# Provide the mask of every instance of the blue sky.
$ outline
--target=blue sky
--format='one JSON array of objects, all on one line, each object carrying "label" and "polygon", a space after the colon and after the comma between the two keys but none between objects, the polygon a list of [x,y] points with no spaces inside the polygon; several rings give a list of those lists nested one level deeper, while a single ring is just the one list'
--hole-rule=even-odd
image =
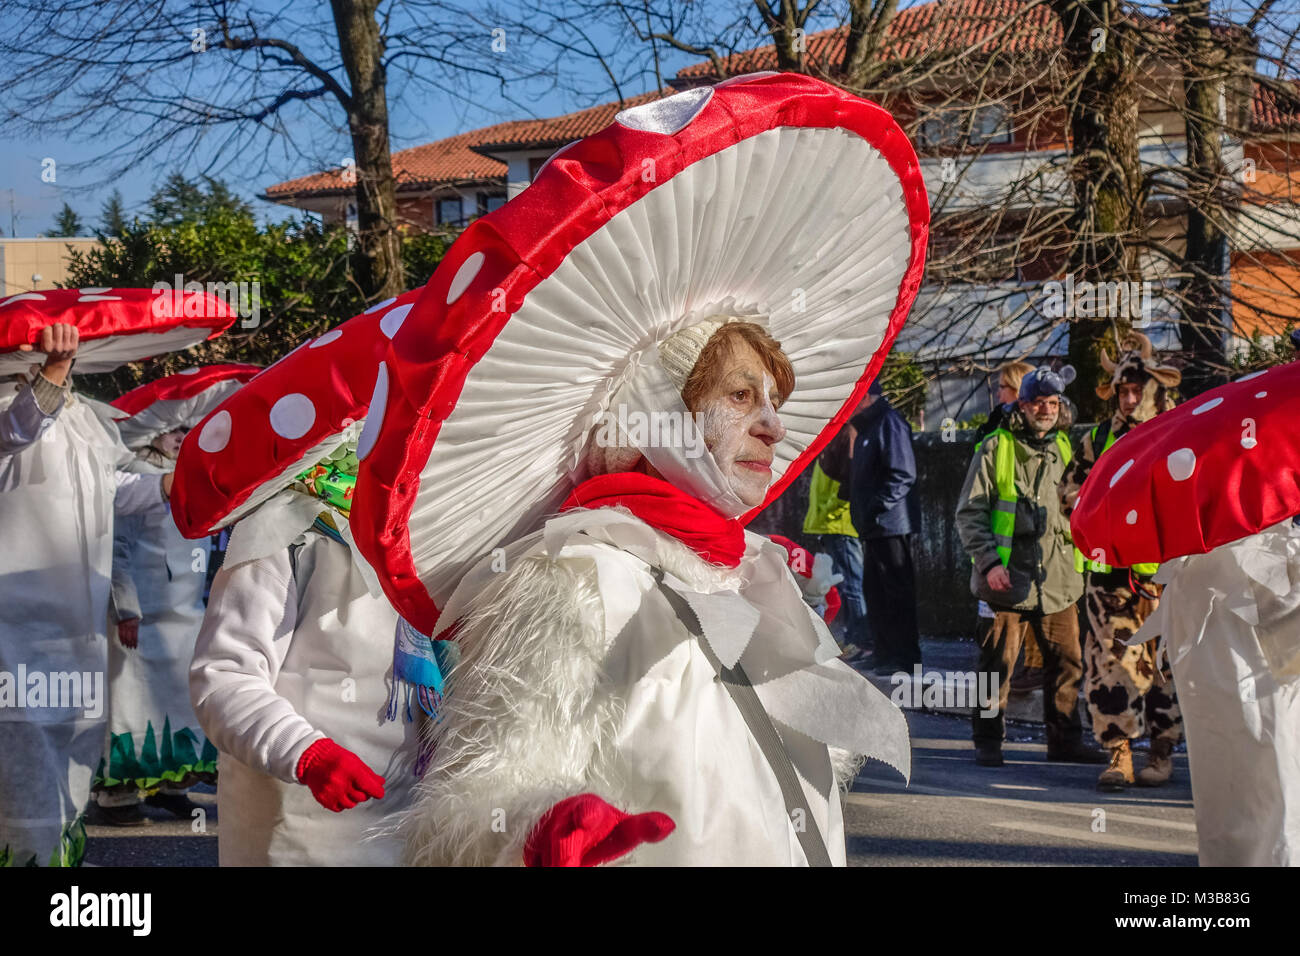
[{"label": "blue sky", "polygon": [[[50,229],[63,202],[69,203],[88,226],[98,222],[100,209],[114,187],[120,190],[129,213],[140,209],[167,172],[178,167],[191,176],[203,166],[202,150],[173,149],[110,178],[112,167],[94,161],[107,149],[131,144],[137,130],[109,119],[94,128],[89,123],[73,132],[12,135],[0,128],[0,234],[32,237]],[[505,84],[446,70],[453,92],[432,91],[422,83],[413,84],[389,73],[390,140],[394,151],[508,119],[555,115],[615,98],[606,76],[595,63],[574,56],[560,63],[559,76]],[[261,218],[280,219],[292,214],[289,209],[255,199],[256,194],[274,183],[338,164],[352,153],[342,111],[332,99],[320,99],[314,107],[292,106],[281,113],[291,143],[265,133],[216,173],[253,204]],[[333,64],[328,5],[297,0],[277,8],[277,16],[291,11],[282,26],[315,60]],[[491,44],[491,21],[460,24],[464,34],[479,37],[480,50],[465,48],[464,63],[473,64]],[[628,76],[624,95],[642,92],[654,85],[650,76]],[[681,54],[666,54],[662,65],[666,76],[694,60]],[[189,83],[202,84],[205,65],[215,64],[213,51],[189,77]],[[613,35],[594,29],[593,40],[603,49],[614,49]],[[43,181],[42,174],[53,159],[55,182]],[[507,34],[507,59],[519,48]],[[634,75],[630,56],[617,66]],[[345,72],[335,67],[334,73],[346,87]]]},{"label": "blue sky", "polygon": [[[129,212],[139,209],[168,171],[179,168],[191,176],[203,168],[210,148],[167,150],[112,177],[113,168],[93,160],[107,149],[129,145],[139,131],[122,118],[106,117],[71,132],[15,135],[0,127],[0,235],[34,236],[51,228],[55,214],[66,200],[89,226],[98,221],[101,205],[115,186],[121,191]],[[462,69],[440,72],[432,67],[421,76],[444,79],[442,90],[407,82],[390,71],[388,92],[392,149],[398,150],[508,119],[554,115],[615,99],[610,81],[596,62],[577,54],[559,59],[554,75],[499,84]],[[225,161],[216,173],[253,204],[262,218],[284,219],[291,210],[256,200],[255,195],[272,184],[340,164],[352,151],[340,107],[324,98],[309,106],[293,105],[280,113],[287,136],[261,135]],[[286,34],[341,79],[327,4],[306,0],[281,1],[265,15],[273,19],[265,35]],[[447,24],[457,37],[446,45],[447,57],[459,66],[514,67],[527,43],[507,33],[505,53],[491,51],[492,15],[473,13]],[[606,52],[627,96],[653,87],[646,45],[631,41],[620,46],[616,32],[598,23],[583,24],[595,46]],[[678,8],[716,24],[740,7],[753,14],[748,0],[678,0]],[[195,58],[187,73],[175,78],[175,87],[202,91],[224,54],[211,53]],[[661,49],[660,71],[667,77],[695,60],[686,54]],[[810,32],[833,25],[845,4],[825,2]],[[393,10],[395,28],[419,0],[384,0],[380,11]],[[1298,0],[1279,0],[1277,16],[1285,25],[1293,24]],[[1216,0],[1216,11],[1240,16],[1244,0]],[[515,17],[527,0],[500,0],[507,18]],[[42,181],[43,163],[51,158],[56,163],[56,182]],[[539,37],[554,35],[542,14],[532,22]],[[532,0],[548,10],[565,10],[564,0]],[[277,0],[254,0],[232,6],[255,9]],[[219,126],[206,142],[220,145],[226,135]],[[189,37],[177,33],[174,40],[188,47]],[[737,39],[742,49],[762,41]],[[902,0],[901,9],[922,1]]]}]

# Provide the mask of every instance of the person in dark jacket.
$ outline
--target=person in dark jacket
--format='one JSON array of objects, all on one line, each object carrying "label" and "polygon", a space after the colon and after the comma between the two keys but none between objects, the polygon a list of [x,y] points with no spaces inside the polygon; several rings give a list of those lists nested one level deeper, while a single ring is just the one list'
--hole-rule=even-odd
[{"label": "person in dark jacket", "polygon": [[851,419],[851,469],[850,496],[851,518],[863,546],[863,592],[867,607],[868,626],[874,638],[874,669],[879,673],[910,670],[921,661],[916,610],[915,579],[910,538],[918,520],[910,493],[917,479],[910,426],[885,398],[877,381],[870,386],[866,406]]}]

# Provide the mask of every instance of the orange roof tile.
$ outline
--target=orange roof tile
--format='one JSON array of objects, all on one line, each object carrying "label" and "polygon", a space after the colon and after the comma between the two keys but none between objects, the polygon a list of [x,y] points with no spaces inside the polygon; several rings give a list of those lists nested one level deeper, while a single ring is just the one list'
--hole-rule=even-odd
[{"label": "orange roof tile", "polygon": [[[551,118],[509,121],[394,153],[393,164],[399,191],[426,188],[444,183],[503,180],[506,164],[488,155],[492,152],[534,148],[556,148],[604,129],[621,109],[643,104],[675,91],[665,90],[650,92]],[[1062,41],[1061,23],[1047,5],[1026,0],[936,0],[900,11],[890,25],[883,55],[887,62],[944,52],[996,50],[1004,54],[1058,49]],[[313,195],[346,194],[354,187],[344,182],[340,170],[329,170],[278,184],[265,191],[271,200]],[[1267,131],[1295,128],[1300,104],[1279,104],[1277,93],[1257,86],[1252,105],[1252,130]],[[807,38],[810,70],[834,71],[843,55],[846,28],[840,27],[813,34]],[[776,68],[775,46],[770,45],[724,57],[730,75]],[[714,75],[712,63],[705,61],[679,71],[676,78],[684,85],[709,81]],[[1168,18],[1149,18],[1154,29],[1161,32],[1169,28]],[[1219,30],[1237,29],[1220,25]]]},{"label": "orange roof tile", "polygon": [[1295,91],[1293,98],[1288,102],[1276,90],[1256,84],[1252,99],[1251,129],[1255,132],[1292,132],[1300,130],[1300,82],[1292,81],[1291,85]]},{"label": "orange roof tile", "polygon": [[606,103],[557,117],[508,123],[492,128],[498,131],[492,138],[485,138],[472,148],[478,152],[486,152],[506,148],[513,149],[558,147],[600,131],[611,123],[615,115],[622,110],[643,104],[675,92],[670,89],[659,92],[652,91],[625,99],[621,102]]},{"label": "orange roof tile", "polygon": [[[398,192],[421,189],[446,183],[485,181],[501,182],[506,174],[506,163],[473,151],[472,147],[486,137],[495,138],[501,128],[519,125],[514,121],[487,127],[393,153],[392,162]],[[268,188],[265,194],[271,201],[315,195],[345,194],[351,192],[355,186],[344,181],[342,169],[332,169],[280,183]]]}]

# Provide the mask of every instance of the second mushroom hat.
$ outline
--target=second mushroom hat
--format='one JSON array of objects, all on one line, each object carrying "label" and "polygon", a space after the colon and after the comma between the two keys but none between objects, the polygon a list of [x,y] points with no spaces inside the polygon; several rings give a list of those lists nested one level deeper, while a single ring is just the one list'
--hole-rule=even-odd
[{"label": "second mushroom hat", "polygon": [[1250,375],[1206,392],[1124,434],[1097,460],[1081,490],[1070,520],[1074,543],[1090,560],[1117,566],[1162,562],[1176,557],[1198,554],[1258,532],[1300,512],[1300,363],[1295,362]]},{"label": "second mushroom hat", "polygon": [[259,366],[237,363],[189,368],[142,385],[122,395],[109,404],[121,414],[115,421],[124,443],[133,449],[145,446],[164,433],[180,428],[191,429],[225,399],[262,370]]},{"label": "second mushroom hat", "polygon": [[388,300],[306,342],[258,374],[214,409],[187,434],[177,460],[171,506],[178,529],[189,538],[201,537],[234,522],[292,483],[296,477],[345,443],[361,436],[380,361],[390,339],[408,315],[417,293],[413,291]]},{"label": "second mushroom hat", "polygon": [[673,357],[657,351],[676,332],[720,314],[758,317],[791,359],[798,381],[780,412],[788,434],[774,449],[772,500],[839,428],[874,378],[909,311],[921,280],[929,217],[925,186],[914,150],[886,110],[818,80],[793,74],[754,74],[695,89],[620,113],[609,127],[556,153],[522,194],[464,230],[427,286],[386,354],[360,455],[362,463],[352,531],[398,611],[424,632],[434,631],[440,606],[467,568],[497,545],[532,531],[565,500],[579,477],[590,437],[620,389],[644,363],[658,362],[670,377]]}]

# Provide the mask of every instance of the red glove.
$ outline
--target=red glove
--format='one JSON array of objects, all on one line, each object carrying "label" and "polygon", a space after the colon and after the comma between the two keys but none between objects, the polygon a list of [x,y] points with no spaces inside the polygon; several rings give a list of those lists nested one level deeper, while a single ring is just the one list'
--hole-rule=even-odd
[{"label": "red glove", "polygon": [[137,650],[140,618],[131,618],[118,621],[117,630],[120,644],[125,648]]},{"label": "red glove", "polygon": [[842,605],[842,600],[837,587],[832,587],[828,592],[826,596],[826,609],[824,613],[824,621],[828,624],[832,623],[841,609]]},{"label": "red glove", "polygon": [[661,841],[675,829],[675,823],[667,814],[652,812],[630,815],[620,811],[595,794],[588,793],[566,798],[550,809],[534,827],[525,844],[524,859],[525,866],[593,866],[620,857],[642,843]]},{"label": "red glove", "polygon": [[384,779],[375,773],[356,755],[341,747],[328,737],[315,742],[304,752],[298,764],[296,774],[300,782],[308,786],[316,800],[327,809],[336,812],[351,808],[371,797],[379,800],[385,796]]}]

